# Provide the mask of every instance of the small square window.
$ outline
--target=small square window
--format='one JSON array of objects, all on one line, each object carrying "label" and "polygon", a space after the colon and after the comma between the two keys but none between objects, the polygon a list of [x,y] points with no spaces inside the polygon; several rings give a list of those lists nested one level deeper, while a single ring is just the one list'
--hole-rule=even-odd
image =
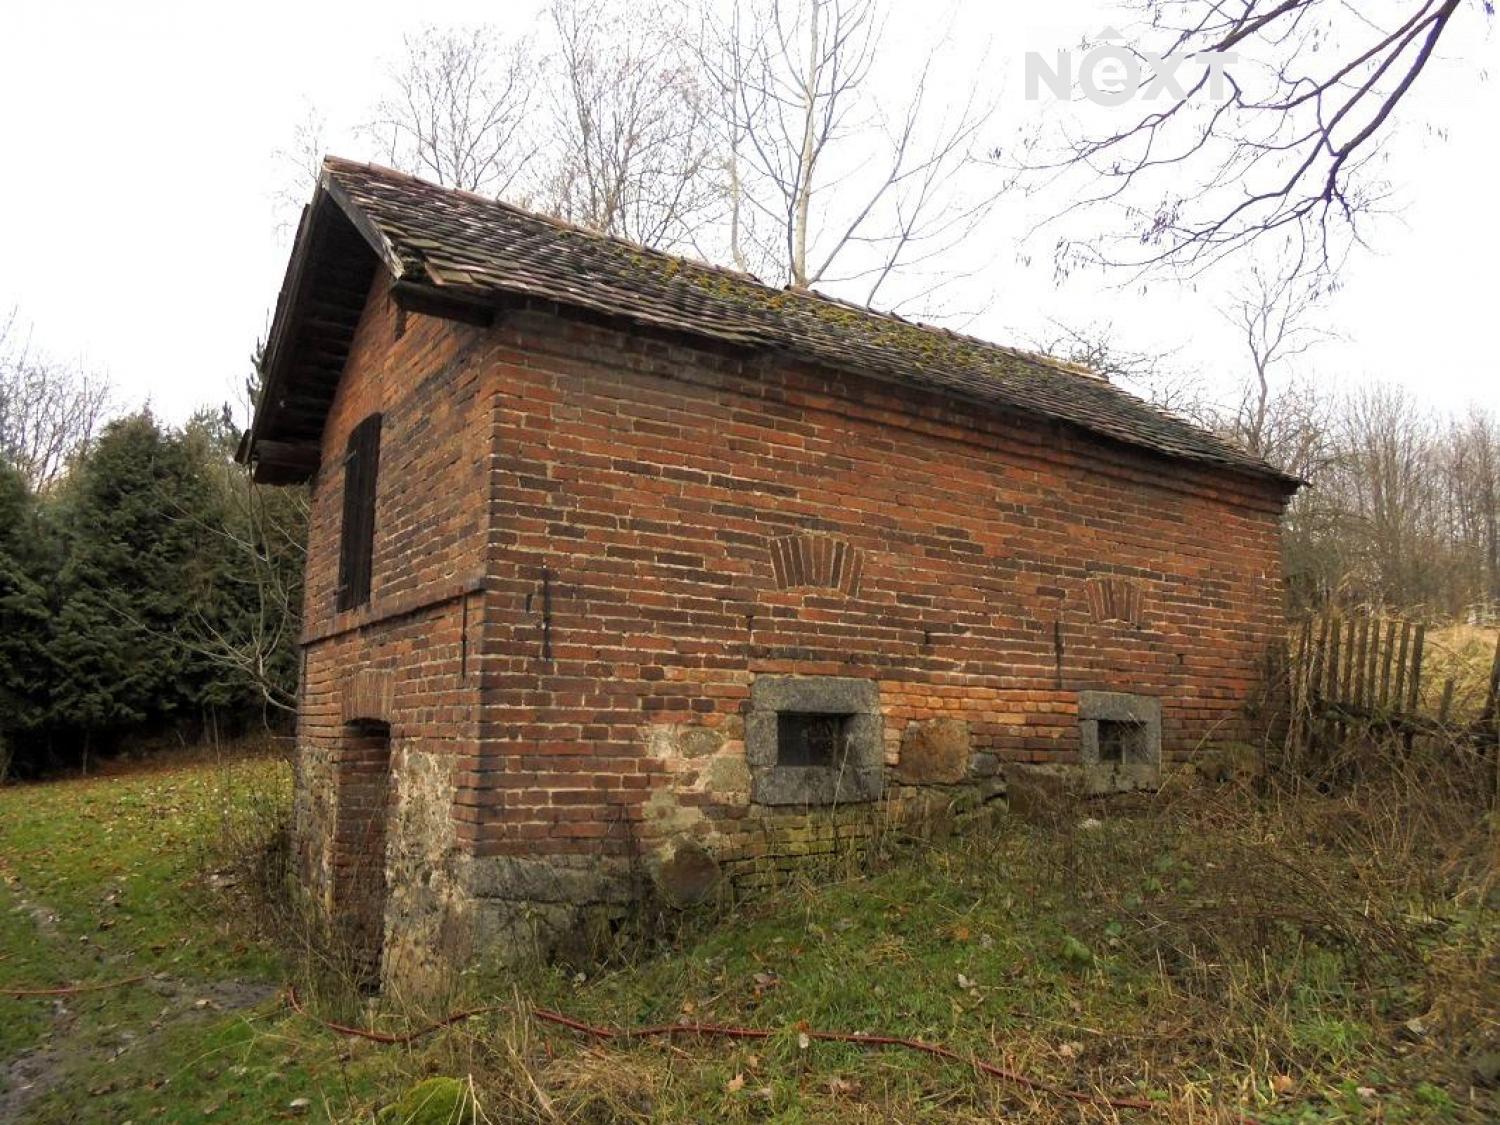
[{"label": "small square window", "polygon": [[1094,691],[1079,692],[1080,759],[1089,793],[1101,793],[1153,788],[1159,784],[1162,747],[1161,701],[1157,698],[1133,693]]},{"label": "small square window", "polygon": [[828,806],[879,799],[884,781],[883,731],[877,684],[873,680],[839,677],[757,676],[751,687],[750,709],[745,721],[745,753],[751,773],[751,802],[760,805]]},{"label": "small square window", "polygon": [[1098,720],[1098,760],[1102,763],[1128,763],[1143,762],[1149,760],[1148,731],[1144,722],[1111,720]]},{"label": "small square window", "polygon": [[783,712],[777,715],[777,742],[776,765],[780,767],[835,768],[842,760],[847,743],[850,715]]}]

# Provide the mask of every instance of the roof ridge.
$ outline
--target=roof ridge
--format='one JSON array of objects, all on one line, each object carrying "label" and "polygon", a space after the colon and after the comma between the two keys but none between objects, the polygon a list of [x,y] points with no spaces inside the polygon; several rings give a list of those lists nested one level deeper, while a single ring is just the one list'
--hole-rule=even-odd
[{"label": "roof ridge", "polygon": [[397,169],[371,162],[360,162],[331,155],[324,157],[324,166],[335,164],[344,168],[397,178],[424,188],[469,199],[481,205],[498,208],[526,219],[542,222],[564,231],[579,234],[604,244],[650,255],[679,267],[686,266],[753,285],[772,294],[779,293],[836,304],[867,315],[884,319],[925,332],[1043,362],[1070,375],[1108,384],[1108,377],[1084,365],[1035,350],[1019,348],[953,329],[839,297],[813,287],[791,283],[778,288],[747,271],[730,268],[704,259],[670,252],[617,235],[591,229],[561,218],[467,190],[449,187]]},{"label": "roof ridge", "polygon": [[1083,364],[1057,357],[1044,352],[1007,345],[970,333],[961,332],[946,326],[904,316],[892,310],[884,310],[828,294],[811,287],[787,286],[789,290],[908,326],[925,332],[942,335],[957,341],[1003,351],[1016,356],[1042,361],[1072,374],[1081,376],[1103,383],[1111,383],[1107,376]]},{"label": "roof ridge", "polygon": [[361,162],[329,154],[324,157],[322,166],[336,165],[348,170],[363,171],[403,180],[429,190],[463,197],[485,206],[495,207],[524,218],[541,222],[567,232],[579,234],[597,241],[616,245],[739,279],[775,291],[774,287],[749,272],[726,267],[703,259],[673,253],[624,237],[595,230],[558,216],[524,207],[506,200],[481,194],[471,190],[450,187],[398,169],[372,162]]},{"label": "roof ridge", "polygon": [[416,255],[432,283],[472,300],[505,293],[526,294],[558,304],[739,345],[768,346],[831,368],[850,370],[1073,425],[1096,436],[1183,459],[1295,483],[1294,478],[1202,426],[1157,406],[1082,364],[905,317],[802,286],[775,287],[746,272],[648,246],[466,190],[450,189],[396,169],[329,156],[323,161],[324,189],[344,193],[370,229],[364,237],[384,240],[397,255]]}]

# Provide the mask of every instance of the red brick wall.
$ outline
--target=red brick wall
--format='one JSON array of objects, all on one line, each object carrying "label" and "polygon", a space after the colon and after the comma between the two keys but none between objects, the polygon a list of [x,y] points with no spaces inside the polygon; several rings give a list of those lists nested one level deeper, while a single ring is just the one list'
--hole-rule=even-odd
[{"label": "red brick wall", "polygon": [[[1008,761],[1076,761],[1076,693],[1083,688],[1128,690],[1162,697],[1166,752],[1181,755],[1202,740],[1247,734],[1242,709],[1281,625],[1280,498],[1273,486],[1109,445],[1055,424],[997,415],[869,380],[812,372],[768,358],[737,360],[527,313],[497,329],[487,369],[495,389],[489,571],[496,584],[485,642],[485,719],[480,768],[466,777],[462,831],[481,855],[615,851],[655,830],[648,794],[682,780],[646,751],[652,726],[673,723],[717,728],[735,754],[751,678],[757,673],[858,675],[879,680],[889,761],[909,720],[951,714],[969,721],[976,747]],[[1138,589],[1139,626],[1095,621],[1085,583],[1098,575],[1123,577]],[[722,833],[747,814],[743,798],[724,802],[697,784],[681,794],[693,831]],[[786,589],[792,564],[833,576],[832,557],[807,557],[819,548],[839,555],[837,589]],[[550,574],[551,661],[542,660],[543,567]],[[838,541],[828,547],[772,545],[802,532]]]},{"label": "red brick wall", "polygon": [[[752,813],[740,786],[716,787],[711,772],[652,753],[653,737],[671,724],[710,731],[719,764],[742,756],[743,715],[756,673],[854,675],[879,681],[889,763],[909,721],[951,715],[968,721],[975,749],[1015,763],[1077,760],[1077,691],[1108,688],[1160,696],[1167,753],[1250,732],[1242,711],[1281,625],[1280,498],[1273,486],[1103,443],[1063,426],[1013,417],[858,377],[815,372],[766,356],[738,358],[524,312],[487,331],[412,314],[400,338],[383,277],[376,280],[324,436],[323,463],[314,491],[308,575],[302,745],[316,754],[342,745],[349,677],[362,668],[391,672],[392,737],[453,755],[457,840],[476,856],[599,856],[684,833],[714,840],[721,854],[750,849]],[[384,411],[371,606],[334,613],[344,445],[351,427],[373,410]],[[1100,576],[1125,580],[1109,594],[1137,623],[1097,621]]]},{"label": "red brick wall", "polygon": [[[308,810],[300,827],[315,881],[325,882],[338,854],[316,861],[331,845],[328,805],[337,801],[338,763],[358,741],[347,721],[356,717],[390,722],[394,749],[452,756],[456,776],[462,756],[475,746],[479,684],[474,648],[481,636],[483,600],[477,589],[483,570],[486,516],[486,448],[489,407],[480,357],[484,334],[436,319],[409,315],[398,335],[398,316],[386,295],[389,279],[376,277],[324,431],[321,466],[312,489],[304,617],[304,669],[298,728],[304,791],[298,799],[325,811]],[[377,487],[371,597],[368,605],[345,612],[335,611],[344,480],[342,461],[349,433],[364,417],[383,412]],[[359,690],[357,676],[371,671],[389,678],[385,691]]]}]

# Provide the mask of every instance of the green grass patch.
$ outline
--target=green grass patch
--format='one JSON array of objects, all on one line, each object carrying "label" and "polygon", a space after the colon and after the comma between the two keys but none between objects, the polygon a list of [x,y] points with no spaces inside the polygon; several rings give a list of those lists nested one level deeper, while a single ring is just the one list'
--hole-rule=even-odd
[{"label": "green grass patch", "polygon": [[[286,765],[265,759],[0,790],[0,987],[43,987],[147,975],[145,984],[52,1001],[0,998],[0,1069],[41,1049],[49,1089],[24,1103],[26,1121],[362,1121],[460,1089],[480,1121],[867,1121],[1118,1120],[1122,1115],[914,1053],[803,1039],[807,1029],[897,1035],[945,1045],[1059,1088],[1150,1101],[1161,1120],[1297,1122],[1491,1120],[1500,1106],[1474,1075],[1474,1058],[1496,1048],[1500,927],[1493,896],[1493,826],[1482,818],[1413,811],[1398,793],[1282,798],[1205,794],[1091,806],[1046,824],[1004,818],[989,830],[938,846],[893,843],[881,855],[741,903],[679,916],[675,928],[592,968],[471,969],[455,1006],[502,1005],[504,1009],[397,1048],[345,1038],[293,1013],[269,993],[295,968],[249,925],[257,908],[233,882],[226,842],[262,840],[257,827],[286,813]],[[690,1038],[600,1043],[531,1019],[537,1006],[608,1028],[686,1022],[771,1030],[765,1041]],[[433,1014],[398,1010],[388,1002],[329,997],[327,1013],[391,1031],[417,1027]]]}]

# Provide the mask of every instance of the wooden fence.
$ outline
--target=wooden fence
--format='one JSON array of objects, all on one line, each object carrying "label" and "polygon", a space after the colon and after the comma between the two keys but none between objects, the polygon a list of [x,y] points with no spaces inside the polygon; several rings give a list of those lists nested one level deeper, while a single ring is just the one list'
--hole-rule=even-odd
[{"label": "wooden fence", "polygon": [[1456,683],[1452,677],[1444,681],[1435,706],[1422,692],[1428,629],[1426,624],[1359,611],[1328,610],[1304,621],[1294,634],[1290,665],[1290,685],[1294,707],[1294,738],[1305,738],[1320,724],[1334,723],[1341,728],[1353,722],[1384,726],[1407,734],[1438,733],[1487,741],[1500,741],[1500,638],[1497,643],[1482,708],[1476,720],[1455,721],[1453,710]]}]

